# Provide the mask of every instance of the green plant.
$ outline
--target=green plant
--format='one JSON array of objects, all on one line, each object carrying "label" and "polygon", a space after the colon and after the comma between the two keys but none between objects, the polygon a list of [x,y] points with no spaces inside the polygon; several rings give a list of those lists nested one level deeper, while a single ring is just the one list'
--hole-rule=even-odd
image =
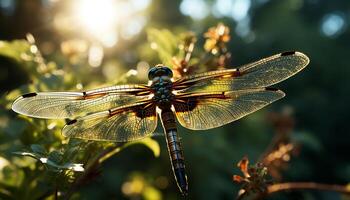
[{"label": "green plant", "polygon": [[[64,50],[66,63],[60,65],[52,61],[46,62],[35,43],[33,36],[29,34],[26,40],[17,40],[10,42],[0,41],[0,55],[14,61],[29,78],[26,84],[20,85],[15,89],[4,95],[1,101],[0,119],[1,123],[1,147],[5,150],[1,152],[0,197],[7,199],[18,199],[69,198],[76,193],[77,189],[88,183],[99,175],[102,163],[112,156],[130,146],[143,144],[152,151],[155,157],[159,157],[160,149],[158,142],[150,138],[135,142],[125,143],[101,142],[87,141],[71,138],[64,138],[60,133],[65,121],[61,120],[43,120],[30,118],[12,113],[10,109],[12,103],[16,97],[24,93],[40,91],[65,91],[81,89],[84,82],[87,87],[94,87],[100,83],[90,84],[83,76],[93,73],[93,70],[87,70],[82,66],[87,63],[71,57],[81,57],[74,49],[78,44],[74,42],[66,45],[73,45],[70,51]],[[206,43],[204,50],[195,49],[196,38],[193,33],[184,33],[179,37],[167,30],[149,29],[148,36],[150,47],[156,51],[160,60],[164,63],[172,67],[177,78],[198,71],[204,71],[210,68],[223,66],[223,57],[228,57],[225,46],[228,41],[228,28],[220,24],[216,28],[212,28],[206,35],[208,41],[212,43],[210,49]],[[134,78],[135,73],[131,70],[120,76],[118,80],[113,80],[112,84],[126,82]],[[218,33],[223,27],[227,31]],[[227,38],[222,41],[220,34]]]}]

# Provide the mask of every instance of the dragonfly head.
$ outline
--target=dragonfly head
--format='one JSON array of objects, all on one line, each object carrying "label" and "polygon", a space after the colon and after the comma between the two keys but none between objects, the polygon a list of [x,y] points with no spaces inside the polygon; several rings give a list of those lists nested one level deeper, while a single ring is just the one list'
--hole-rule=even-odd
[{"label": "dragonfly head", "polygon": [[160,79],[169,80],[173,77],[173,73],[171,69],[165,66],[161,65],[156,65],[156,66],[151,68],[148,73],[148,77],[150,81],[156,82]]}]

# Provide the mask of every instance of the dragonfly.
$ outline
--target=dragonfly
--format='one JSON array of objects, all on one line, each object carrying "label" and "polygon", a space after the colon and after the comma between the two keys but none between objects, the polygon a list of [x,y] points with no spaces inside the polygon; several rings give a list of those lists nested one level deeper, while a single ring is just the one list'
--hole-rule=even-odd
[{"label": "dragonfly", "polygon": [[183,148],[177,129],[177,123],[190,130],[205,130],[219,127],[239,119],[264,107],[285,96],[284,92],[271,86],[284,80],[296,74],[308,65],[309,59],[305,54],[295,51],[291,51],[277,54],[237,68],[220,70],[201,73],[181,77],[176,80],[172,79],[173,73],[169,67],[162,65],[157,65],[148,71],[149,84],[120,85],[79,92],[42,92],[25,94],[17,98],[11,107],[17,113],[36,118],[55,119],[70,119],[61,131],[64,136],[89,140],[121,142],[128,142],[155,135],[155,131],[159,118],[163,127],[173,173],[179,190],[184,195],[188,194],[188,179],[185,170],[185,164]]}]

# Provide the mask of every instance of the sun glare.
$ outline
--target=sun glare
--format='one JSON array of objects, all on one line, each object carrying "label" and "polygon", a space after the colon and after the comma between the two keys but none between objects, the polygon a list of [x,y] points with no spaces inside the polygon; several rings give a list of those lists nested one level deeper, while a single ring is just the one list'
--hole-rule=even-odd
[{"label": "sun glare", "polygon": [[78,18],[82,24],[83,25],[89,30],[93,32],[99,32],[105,30],[110,29],[111,25],[114,25],[116,21],[116,12],[115,5],[113,1],[114,0],[79,0],[77,3],[78,8],[77,10],[77,14]]},{"label": "sun glare", "polygon": [[75,32],[81,34],[83,31],[87,37],[93,42],[98,42],[105,47],[112,47],[116,45],[121,37],[127,41],[140,33],[145,25],[147,20],[146,13],[146,9],[153,0],[122,0],[124,1],[116,0],[76,0],[70,2],[70,3],[66,10],[63,10],[55,16],[55,26],[61,31]]},{"label": "sun glare", "polygon": [[[124,41],[131,40],[142,31],[147,22],[147,12],[146,8],[151,4],[152,0],[75,0],[66,5],[54,18],[54,25],[60,32],[77,37],[82,41],[86,41],[86,45],[88,45],[85,49],[89,59],[89,64],[94,67],[100,66],[104,57],[105,48],[114,48],[119,41]],[[77,41],[74,39],[69,39],[61,48],[68,53],[73,50],[79,50],[72,41]],[[56,0],[52,3],[59,3]]]},{"label": "sun glare", "polygon": [[118,8],[114,0],[77,0],[74,7],[77,22],[89,33],[93,36],[100,39],[102,43],[106,46],[113,46],[117,41],[116,26],[118,18]]}]

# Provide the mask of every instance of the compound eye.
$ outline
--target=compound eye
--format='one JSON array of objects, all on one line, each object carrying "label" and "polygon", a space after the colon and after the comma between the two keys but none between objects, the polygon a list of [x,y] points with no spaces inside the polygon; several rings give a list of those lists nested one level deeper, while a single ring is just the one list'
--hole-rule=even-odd
[{"label": "compound eye", "polygon": [[148,73],[148,76],[149,80],[153,80],[156,75],[156,72],[159,70],[155,67],[154,67],[150,69]]},{"label": "compound eye", "polygon": [[170,78],[174,77],[173,76],[173,73],[171,69],[167,67],[164,67],[165,75],[169,77]]}]

